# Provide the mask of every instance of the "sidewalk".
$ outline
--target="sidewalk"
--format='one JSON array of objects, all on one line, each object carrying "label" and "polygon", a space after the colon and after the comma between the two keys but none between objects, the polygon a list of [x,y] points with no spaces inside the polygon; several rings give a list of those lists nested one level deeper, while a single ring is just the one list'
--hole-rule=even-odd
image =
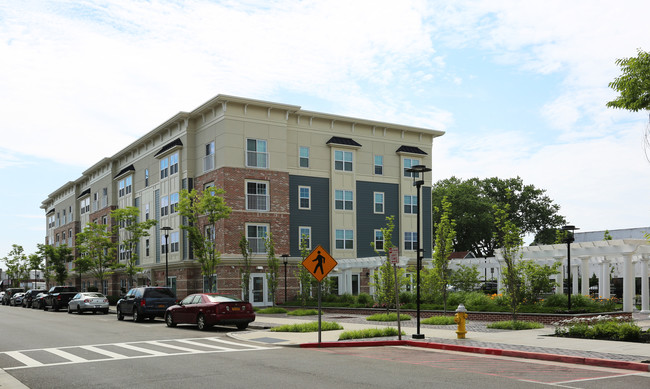
[{"label": "sidewalk", "polygon": [[[343,326],[344,330],[321,332],[321,344],[318,344],[318,332],[306,333],[272,332],[268,330],[275,326],[318,321],[317,316],[295,317],[284,315],[258,315],[255,322],[250,325],[251,331],[231,333],[233,337],[243,340],[285,346],[308,347],[359,347],[389,345],[403,345],[516,357],[547,360],[619,368],[650,372],[650,344],[642,343],[554,337],[554,327],[548,325],[542,329],[514,331],[487,329],[487,322],[473,322],[469,316],[466,339],[457,339],[455,325],[447,326],[420,325],[420,333],[426,337],[422,340],[413,340],[411,335],[416,333],[416,319],[402,322],[402,330],[406,333],[399,342],[397,337],[338,341],[339,335],[344,331],[356,330],[389,326],[397,328],[397,322],[380,323],[366,321],[364,316],[356,315],[326,314],[322,315],[322,321],[335,321]],[[650,326],[650,315],[633,314],[636,324],[647,330]]]}]

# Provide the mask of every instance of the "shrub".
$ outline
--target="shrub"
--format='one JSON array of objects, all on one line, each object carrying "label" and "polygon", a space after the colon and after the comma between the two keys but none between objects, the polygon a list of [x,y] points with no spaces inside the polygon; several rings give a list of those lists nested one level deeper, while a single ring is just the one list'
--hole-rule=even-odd
[{"label": "shrub", "polygon": [[434,317],[427,318],[422,320],[421,322],[422,324],[435,325],[450,325],[455,324],[454,317],[450,316],[432,316]]},{"label": "shrub", "polygon": [[485,308],[489,307],[492,302],[489,296],[482,293],[476,292],[468,293],[465,299],[465,305],[468,310],[472,310],[477,311],[485,310]]},{"label": "shrub", "polygon": [[400,304],[405,304],[414,303],[416,299],[416,297],[412,292],[408,292],[404,291],[404,292],[399,293],[399,300]]},{"label": "shrub", "polygon": [[[368,329],[349,331],[342,332],[338,340],[360,339],[376,337],[383,337],[398,336],[398,330],[394,328],[390,327],[379,329]],[[404,331],[402,331],[402,335],[406,335]]]},{"label": "shrub", "polygon": [[277,307],[271,307],[267,308],[259,309],[257,312],[261,314],[282,314],[287,313],[287,310],[283,308]]},{"label": "shrub", "polygon": [[511,320],[507,321],[502,321],[491,323],[486,328],[497,329],[520,330],[543,328],[542,324],[537,322],[521,321],[514,321]]},{"label": "shrub", "polygon": [[295,316],[301,316],[318,315],[318,310],[312,309],[299,309],[297,310],[291,311],[287,313],[288,315]]},{"label": "shrub", "polygon": [[[366,320],[369,321],[397,321],[397,314],[395,313],[390,313],[386,314],[375,314],[367,317]],[[402,321],[411,320],[411,316],[406,314],[400,314],[400,321]]]},{"label": "shrub", "polygon": [[543,300],[543,306],[550,307],[566,307],[568,304],[568,300],[566,295],[562,294],[553,294],[548,296],[547,297],[547,298]]},{"label": "shrub", "polygon": [[[289,325],[285,325],[272,328],[270,331],[275,332],[318,332],[318,322],[311,322],[309,323],[297,324]],[[321,331],[340,330],[344,328],[340,324],[333,322],[321,322]]]},{"label": "shrub", "polygon": [[357,303],[365,305],[367,307],[372,305],[374,301],[372,296],[370,294],[366,293],[362,293],[357,296]]}]

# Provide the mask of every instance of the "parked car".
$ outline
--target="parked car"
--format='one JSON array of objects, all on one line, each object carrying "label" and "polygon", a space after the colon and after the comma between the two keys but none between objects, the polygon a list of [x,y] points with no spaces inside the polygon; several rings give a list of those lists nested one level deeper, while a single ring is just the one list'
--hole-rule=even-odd
[{"label": "parked car", "polygon": [[42,292],[38,294],[32,299],[31,309],[42,309],[43,299],[47,294],[47,292]]},{"label": "parked car", "polygon": [[2,298],[2,305],[8,305],[10,304],[10,300],[13,294],[16,293],[20,292],[24,292],[24,288],[9,288],[7,289],[6,289],[5,293]]},{"label": "parked car", "polygon": [[169,287],[138,287],[130,289],[125,296],[118,301],[116,307],[118,320],[123,320],[125,316],[133,316],[134,322],[139,322],[146,318],[152,320],[156,317],[163,317],[167,308],[175,304],[177,300],[174,292]]},{"label": "parked car", "polygon": [[56,312],[60,309],[67,306],[68,302],[78,293],[77,288],[72,286],[53,286],[48,290],[47,294],[43,297],[42,302],[42,306],[43,310],[47,310],[49,305],[52,309],[52,310]]},{"label": "parked car", "polygon": [[236,325],[238,329],[242,330],[248,327],[249,324],[255,320],[255,314],[251,304],[233,296],[213,293],[200,293],[190,295],[183,299],[179,304],[171,306],[166,310],[165,319],[167,326],[174,327],[178,324],[196,324],[199,330],[204,330],[209,328],[214,325]]},{"label": "parked car", "polygon": [[109,302],[106,296],[98,292],[83,292],[75,295],[68,303],[68,313],[75,311],[79,314],[81,314],[85,311],[92,311],[93,313],[100,312],[107,314],[109,310]]},{"label": "parked car", "polygon": [[39,294],[40,293],[46,292],[46,290],[36,289],[30,289],[25,292],[25,296],[23,297],[22,304],[23,307],[28,308],[32,306],[32,302],[35,296]]},{"label": "parked car", "polygon": [[26,294],[23,292],[16,292],[11,296],[9,305],[13,306],[17,306],[22,305],[23,296]]},{"label": "parked car", "polygon": [[0,291],[0,300],[1,302],[4,296],[5,292],[6,291]]}]

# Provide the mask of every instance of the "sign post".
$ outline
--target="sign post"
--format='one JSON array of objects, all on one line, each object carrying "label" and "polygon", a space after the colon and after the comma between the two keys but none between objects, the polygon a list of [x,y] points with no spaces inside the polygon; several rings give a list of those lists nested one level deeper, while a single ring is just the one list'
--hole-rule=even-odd
[{"label": "sign post", "polygon": [[397,265],[399,262],[399,252],[397,247],[391,247],[389,250],[389,255],[390,261],[393,265],[394,269],[395,283],[395,297],[397,317],[398,331],[398,339],[402,341],[401,332],[400,310],[399,301],[398,283],[397,270]]},{"label": "sign post", "polygon": [[330,271],[334,269],[338,263],[337,262],[321,245],[318,245],[305,259],[302,264],[316,279],[318,282],[318,343],[321,344],[321,308],[322,300],[321,296],[322,292],[322,281]]}]

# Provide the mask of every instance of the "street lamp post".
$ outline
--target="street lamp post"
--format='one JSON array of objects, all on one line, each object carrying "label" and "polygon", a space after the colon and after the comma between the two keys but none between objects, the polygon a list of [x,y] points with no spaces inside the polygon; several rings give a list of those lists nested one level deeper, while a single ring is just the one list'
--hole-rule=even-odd
[{"label": "street lamp post", "polygon": [[567,278],[568,290],[568,309],[570,312],[571,308],[572,283],[571,276],[572,276],[571,271],[571,255],[570,246],[574,239],[574,231],[579,229],[572,225],[566,225],[562,227],[562,230],[567,231],[571,231],[570,236],[568,233],[566,237],[567,249],[567,260],[568,274]]},{"label": "street lamp post", "polygon": [[161,231],[164,231],[165,239],[165,287],[169,287],[168,265],[168,254],[169,250],[168,243],[169,233],[172,229],[171,227],[167,226],[161,228]]},{"label": "street lamp post", "polygon": [[[417,265],[416,274],[416,286],[417,328],[416,334],[411,335],[415,339],[424,339],[424,334],[420,334],[420,298],[421,294],[420,289],[420,272],[422,265],[423,255],[423,251],[421,247],[421,229],[420,225],[421,215],[421,202],[420,197],[421,187],[424,183],[424,173],[433,170],[423,165],[417,165],[405,170],[412,174],[414,180],[412,185],[417,187],[417,242],[416,267]],[[422,174],[422,179],[416,181],[416,176],[418,179],[421,172]]]},{"label": "street lamp post", "polygon": [[289,255],[288,254],[284,254],[282,255],[284,267],[284,284],[285,304],[287,301],[287,271],[288,259]]}]

